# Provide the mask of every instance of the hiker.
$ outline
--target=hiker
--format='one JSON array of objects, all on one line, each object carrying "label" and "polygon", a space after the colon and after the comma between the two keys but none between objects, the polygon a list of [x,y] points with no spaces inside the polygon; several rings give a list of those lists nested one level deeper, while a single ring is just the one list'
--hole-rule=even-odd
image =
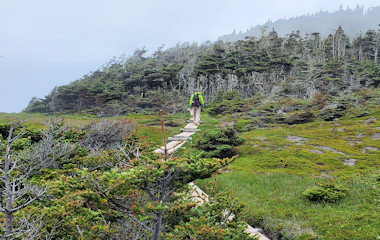
[{"label": "hiker", "polygon": [[203,111],[204,107],[204,101],[203,97],[201,93],[195,90],[193,95],[191,96],[189,104],[190,112],[193,118],[193,123],[198,125],[200,120],[200,116],[201,108]]}]

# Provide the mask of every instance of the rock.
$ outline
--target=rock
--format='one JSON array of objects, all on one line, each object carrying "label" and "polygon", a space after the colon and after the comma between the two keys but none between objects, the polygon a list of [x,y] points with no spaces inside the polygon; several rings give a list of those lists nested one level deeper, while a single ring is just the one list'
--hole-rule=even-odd
[{"label": "rock", "polygon": [[324,154],[324,152],[319,150],[306,149],[308,150],[308,151],[319,154]]},{"label": "rock", "polygon": [[265,137],[257,137],[256,139],[260,140],[262,143],[268,144],[268,142],[267,142]]},{"label": "rock", "polygon": [[288,135],[284,138],[287,140],[297,144],[298,145],[303,145],[305,141],[309,140],[306,138],[301,137],[297,136],[294,136]]},{"label": "rock", "polygon": [[365,121],[364,125],[369,125],[375,123],[377,119],[376,117],[372,117],[374,118],[370,118]]},{"label": "rock", "polygon": [[369,151],[367,150],[372,151],[378,151],[380,150],[376,147],[365,147],[362,151],[362,153],[366,153]]},{"label": "rock", "polygon": [[375,117],[371,118],[370,118],[365,121],[368,123],[372,123],[376,121],[378,119]]},{"label": "rock", "polygon": [[372,141],[373,140],[377,140],[380,139],[380,133],[375,133],[375,134],[371,136]]},{"label": "rock", "polygon": [[342,128],[338,128],[337,131],[342,132],[346,131]]},{"label": "rock", "polygon": [[363,143],[360,141],[350,141],[347,143],[351,146],[355,146],[357,144]]},{"label": "rock", "polygon": [[364,134],[363,133],[359,133],[356,137],[356,138],[360,138],[364,137]]},{"label": "rock", "polygon": [[334,119],[334,122],[331,124],[338,126],[340,126],[340,122],[338,122],[338,119]]},{"label": "rock", "polygon": [[355,159],[345,159],[343,163],[344,165],[353,166],[354,166],[357,160]]},{"label": "rock", "polygon": [[314,146],[316,147],[324,150],[333,152],[334,153],[340,154],[346,156],[347,156],[346,154],[335,149],[323,146]]}]

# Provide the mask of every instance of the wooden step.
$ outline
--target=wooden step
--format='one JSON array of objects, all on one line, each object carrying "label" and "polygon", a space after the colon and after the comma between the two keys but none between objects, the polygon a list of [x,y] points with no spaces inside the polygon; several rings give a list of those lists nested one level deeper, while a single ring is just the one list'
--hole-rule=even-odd
[{"label": "wooden step", "polygon": [[180,130],[183,132],[193,132],[202,131],[200,129],[192,128],[181,128]]},{"label": "wooden step", "polygon": [[[191,120],[187,120],[187,123],[193,123],[193,121]],[[202,124],[203,122],[204,121],[199,121],[199,124]]]},{"label": "wooden step", "polygon": [[187,137],[183,136],[185,137],[169,137],[168,140],[171,141],[181,141],[192,140],[192,138],[191,137]]},{"label": "wooden step", "polygon": [[[174,148],[178,145],[182,143],[184,141],[171,141],[166,144],[166,148],[168,150]],[[158,149],[164,150],[165,148],[164,146],[163,146]]]},{"label": "wooden step", "polygon": [[[167,154],[172,154],[180,148],[186,141],[173,141],[169,143],[165,146],[169,147],[167,146],[174,142],[177,143],[175,146],[169,149],[168,147],[167,150]],[[154,152],[160,154],[165,154],[164,146],[160,148],[155,150]]]},{"label": "wooden step", "polygon": [[188,137],[196,133],[194,132],[182,132],[182,133],[172,136],[175,137]]},{"label": "wooden step", "polygon": [[195,129],[199,126],[193,123],[188,123],[184,128],[188,129],[189,128]]}]

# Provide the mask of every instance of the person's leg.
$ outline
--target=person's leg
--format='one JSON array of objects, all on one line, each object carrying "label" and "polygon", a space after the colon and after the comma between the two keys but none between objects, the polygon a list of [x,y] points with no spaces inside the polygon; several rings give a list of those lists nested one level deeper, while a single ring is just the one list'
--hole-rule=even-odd
[{"label": "person's leg", "polygon": [[190,116],[191,114],[190,120],[193,120],[194,122],[194,107],[192,107],[188,110],[190,111]]},{"label": "person's leg", "polygon": [[200,115],[201,109],[200,107],[196,107],[195,110],[194,122],[195,124],[199,124],[200,119]]},{"label": "person's leg", "polygon": [[196,120],[196,108],[194,105],[191,109],[191,113],[192,119],[191,119],[193,122],[194,124]]}]

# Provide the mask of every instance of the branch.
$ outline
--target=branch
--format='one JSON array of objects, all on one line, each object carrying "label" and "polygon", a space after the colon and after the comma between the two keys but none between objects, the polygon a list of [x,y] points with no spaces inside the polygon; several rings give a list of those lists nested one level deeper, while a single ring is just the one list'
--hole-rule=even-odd
[{"label": "branch", "polygon": [[153,232],[153,229],[148,226],[139,220],[134,216],[132,215],[130,211],[128,211],[129,207],[125,206],[122,204],[115,201],[114,199],[110,198],[108,199],[116,206],[122,209],[128,210],[126,211],[122,211],[125,213],[134,221],[144,228],[145,229],[151,232]]}]

